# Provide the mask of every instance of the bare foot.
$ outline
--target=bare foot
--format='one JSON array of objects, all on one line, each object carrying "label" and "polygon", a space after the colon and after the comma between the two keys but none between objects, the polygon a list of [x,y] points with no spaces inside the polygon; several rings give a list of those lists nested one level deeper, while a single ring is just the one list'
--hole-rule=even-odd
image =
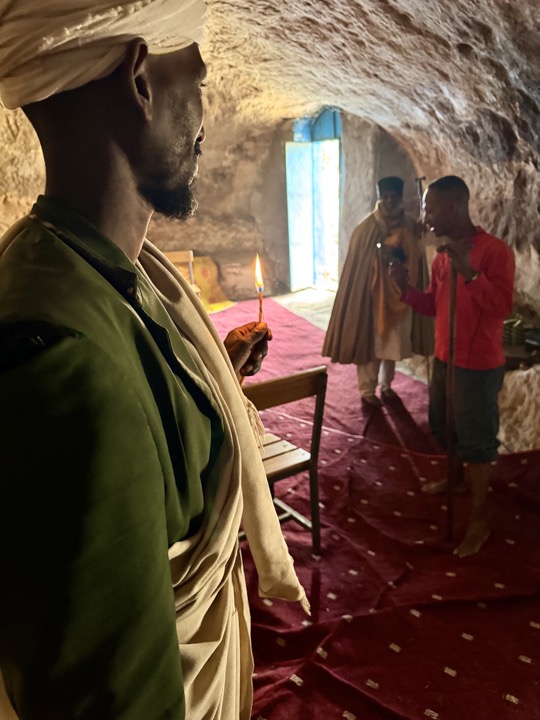
[{"label": "bare foot", "polygon": [[[421,491],[426,493],[433,494],[447,492],[448,486],[447,480],[442,480],[436,481],[429,482],[421,486]],[[463,493],[468,489],[464,483],[460,483],[452,487],[452,492],[457,493]]]},{"label": "bare foot", "polygon": [[484,519],[478,519],[471,521],[466,531],[464,539],[461,543],[452,553],[460,557],[466,557],[477,553],[487,540],[490,534],[490,530]]}]

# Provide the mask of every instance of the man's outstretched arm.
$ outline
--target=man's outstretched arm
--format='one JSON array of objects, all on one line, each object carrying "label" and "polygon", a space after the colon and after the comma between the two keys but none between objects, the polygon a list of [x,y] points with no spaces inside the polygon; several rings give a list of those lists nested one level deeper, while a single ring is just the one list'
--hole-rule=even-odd
[{"label": "man's outstretched arm", "polygon": [[393,263],[390,267],[389,271],[392,278],[396,283],[401,291],[401,300],[412,307],[415,311],[422,315],[433,316],[436,314],[436,305],[435,298],[436,294],[433,277],[429,286],[425,291],[421,291],[409,285],[409,275],[407,267],[401,263]]}]

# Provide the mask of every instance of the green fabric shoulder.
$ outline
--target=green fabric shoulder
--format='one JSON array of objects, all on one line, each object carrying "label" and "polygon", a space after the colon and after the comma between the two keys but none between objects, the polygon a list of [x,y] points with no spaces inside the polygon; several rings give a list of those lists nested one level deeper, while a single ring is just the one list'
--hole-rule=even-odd
[{"label": "green fabric shoulder", "polygon": [[0,484],[0,562],[3,590],[0,594],[0,660],[7,687],[21,719],[82,720],[184,719],[181,665],[175,630],[175,614],[167,552],[167,537],[162,471],[148,417],[122,371],[96,344],[80,333],[52,326],[31,329],[20,325],[2,333],[4,369],[0,373],[0,434],[2,465]]},{"label": "green fabric shoulder", "polygon": [[[195,434],[182,435],[182,429],[189,427],[189,419],[196,408],[189,393],[183,391],[176,379],[175,372],[184,373],[180,363],[173,370],[161,350],[167,345],[166,332],[154,323],[152,327],[161,333],[162,343],[158,344],[150,329],[125,295],[106,277],[52,231],[28,219],[17,226],[17,232],[10,231],[11,242],[0,259],[0,325],[17,321],[45,322],[52,326],[68,328],[92,341],[109,364],[124,374],[126,383],[117,385],[117,394],[129,387],[135,393],[146,415],[161,463],[160,478],[165,487],[169,545],[185,536],[191,527],[193,518],[201,520],[204,502],[199,474],[187,465],[190,458],[185,445]],[[102,265],[107,270],[125,274],[126,270],[102,255]],[[130,419],[128,414],[124,419],[124,431],[131,434]],[[136,279],[134,269],[126,274]]]}]

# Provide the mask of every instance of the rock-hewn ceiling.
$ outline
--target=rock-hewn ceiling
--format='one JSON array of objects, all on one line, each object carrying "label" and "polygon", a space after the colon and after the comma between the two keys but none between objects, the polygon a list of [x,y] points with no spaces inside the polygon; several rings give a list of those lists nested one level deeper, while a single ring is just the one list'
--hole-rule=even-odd
[{"label": "rock-hewn ceiling", "polygon": [[[510,158],[524,144],[539,142],[539,105],[538,70],[540,43],[537,3],[532,0],[454,0],[450,2],[415,0],[309,0],[285,3],[256,0],[244,4],[223,0],[209,0],[210,15],[208,52],[214,69],[212,82],[228,95],[233,94],[242,114],[275,118],[295,116],[324,104],[334,105],[388,127],[437,129],[455,125],[463,141],[497,159],[499,151]],[[479,135],[481,130],[501,135],[501,149],[488,146]],[[480,127],[470,127],[474,120],[480,120]]]},{"label": "rock-hewn ceiling", "polygon": [[[210,65],[209,98],[212,111],[224,104],[232,117],[259,122],[309,114],[324,105],[337,106],[353,114],[368,118],[394,133],[408,147],[419,170],[474,173],[479,203],[491,204],[493,214],[507,217],[500,229],[521,249],[533,242],[540,249],[538,202],[540,141],[540,15],[536,0],[455,0],[451,2],[416,0],[299,0],[291,2],[209,0],[210,21],[206,55]],[[516,212],[527,225],[520,230],[512,218]]]}]

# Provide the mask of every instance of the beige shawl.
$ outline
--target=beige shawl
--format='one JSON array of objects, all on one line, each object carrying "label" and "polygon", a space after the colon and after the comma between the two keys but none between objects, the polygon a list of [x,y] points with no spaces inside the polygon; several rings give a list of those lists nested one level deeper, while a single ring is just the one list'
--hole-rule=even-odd
[{"label": "beige shawl", "polygon": [[[372,287],[372,300],[374,315],[375,332],[386,342],[390,330],[398,324],[409,309],[407,305],[401,301],[401,291],[389,274],[387,265],[382,252],[377,252],[374,259]],[[381,231],[383,239],[381,244],[385,249],[399,248],[403,250],[406,259],[404,263],[409,273],[409,282],[412,286],[416,286],[419,255],[417,241],[411,228],[405,221],[405,214],[403,210],[394,218],[389,218],[384,215],[379,201],[374,212],[374,218]]]},{"label": "beige shawl", "polygon": [[[377,252],[377,243],[383,243],[388,234],[381,229],[373,211],[353,231],[335,299],[321,355],[330,357],[332,362],[361,365],[375,360],[375,317],[372,292],[373,270]],[[413,314],[412,344],[414,353],[428,355],[433,352],[433,319]],[[426,286],[427,270],[424,252],[420,252],[419,265],[421,271],[418,275],[417,285],[423,290]],[[405,213],[403,225],[412,230],[416,221],[409,215]]]},{"label": "beige shawl", "polygon": [[178,617],[177,627],[183,665],[187,717],[221,720],[249,719],[251,707],[251,675],[252,665],[249,631],[249,612],[240,557],[237,551],[237,536],[240,519],[246,533],[259,578],[259,592],[261,596],[301,601],[305,609],[309,608],[305,594],[297,579],[276,515],[252,426],[256,413],[242,392],[222,342],[202,305],[185,280],[163,254],[147,241],[139,258],[140,264],[173,321],[188,344],[199,370],[210,386],[224,420],[226,439],[219,461],[222,465],[222,478],[211,518],[197,536],[175,544],[169,551]]}]

